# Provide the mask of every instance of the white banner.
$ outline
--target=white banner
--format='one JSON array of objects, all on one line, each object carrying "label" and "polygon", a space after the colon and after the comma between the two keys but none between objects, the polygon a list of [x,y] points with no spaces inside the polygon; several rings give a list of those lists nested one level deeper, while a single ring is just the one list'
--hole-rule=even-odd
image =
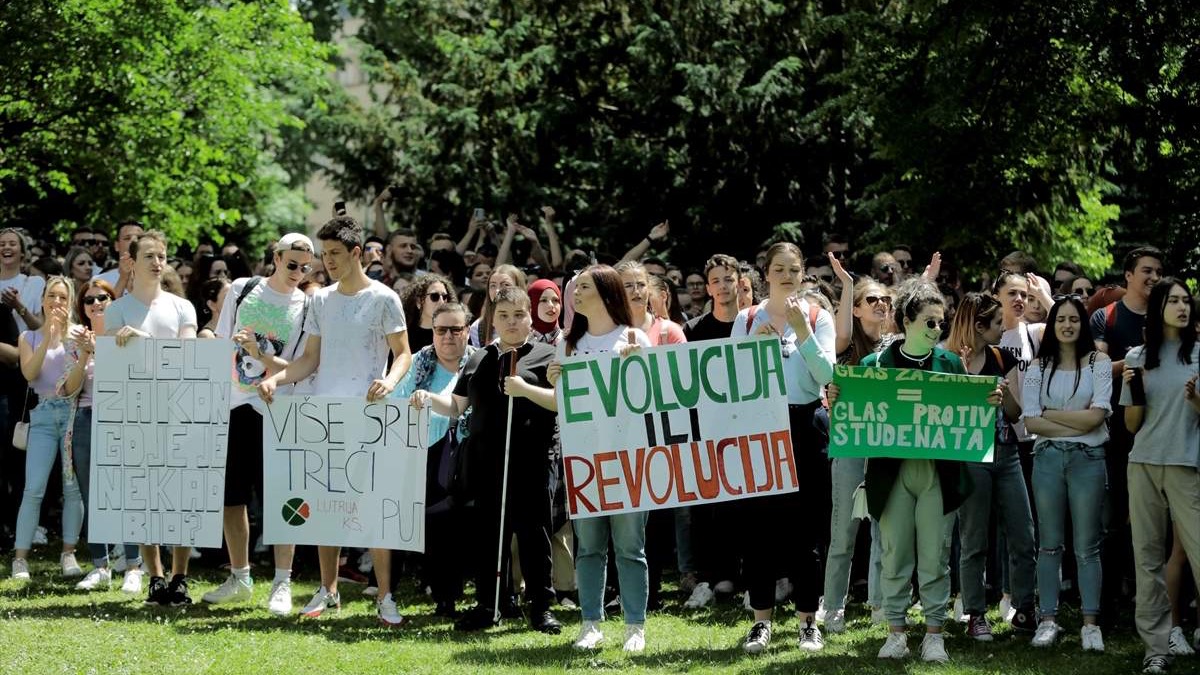
[{"label": "white banner", "polygon": [[98,337],[94,371],[91,471],[87,539],[94,542],[181,545],[219,548],[222,541],[222,518],[230,404],[232,342],[225,340],[133,338],[125,347],[117,347],[113,337]]},{"label": "white banner", "polygon": [[429,410],[414,411],[403,398],[370,403],[361,398],[306,396],[276,396],[264,418],[264,543],[343,546],[424,551],[425,486],[429,423]]},{"label": "white banner", "polygon": [[571,518],[669,508],[694,503],[717,502],[798,490],[783,368],[794,365],[783,359],[779,339],[766,337],[707,341],[640,350],[625,358],[609,353],[566,358],[557,390],[568,509]]}]

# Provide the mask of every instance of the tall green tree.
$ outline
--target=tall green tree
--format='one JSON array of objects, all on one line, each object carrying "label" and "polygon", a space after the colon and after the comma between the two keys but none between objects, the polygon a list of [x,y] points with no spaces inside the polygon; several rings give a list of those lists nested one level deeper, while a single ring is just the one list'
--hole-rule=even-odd
[{"label": "tall green tree", "polygon": [[0,219],[34,228],[83,224],[109,229],[120,220],[134,218],[167,232],[174,241],[194,241],[199,235],[236,235],[255,242],[271,238],[279,227],[301,226],[308,208],[300,188],[312,169],[310,154],[290,152],[287,144],[299,129],[324,113],[330,90],[329,46],[313,38],[311,27],[283,0],[255,2],[72,0],[50,2],[16,0],[0,4],[0,37],[6,49],[0,64]]}]

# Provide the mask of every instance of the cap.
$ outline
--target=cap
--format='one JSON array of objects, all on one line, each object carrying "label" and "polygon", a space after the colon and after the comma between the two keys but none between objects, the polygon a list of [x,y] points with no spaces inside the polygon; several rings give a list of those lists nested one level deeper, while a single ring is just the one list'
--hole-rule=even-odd
[{"label": "cap", "polygon": [[306,235],[299,233],[288,233],[279,240],[275,247],[276,252],[287,250],[300,250],[314,253],[315,249],[312,240]]}]

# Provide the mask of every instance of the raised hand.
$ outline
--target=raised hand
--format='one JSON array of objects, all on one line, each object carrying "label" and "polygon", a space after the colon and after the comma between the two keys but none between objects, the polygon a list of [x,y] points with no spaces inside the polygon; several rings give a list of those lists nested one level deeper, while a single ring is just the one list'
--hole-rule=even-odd
[{"label": "raised hand", "polygon": [[664,239],[668,236],[670,228],[669,227],[669,221],[664,221],[656,225],[652,228],[648,236],[651,241],[658,241]]},{"label": "raised hand", "polygon": [[845,269],[840,260],[831,252],[826,254],[830,262],[831,267],[836,277],[841,281],[843,285],[853,284],[853,278],[849,272]]},{"label": "raised hand", "polygon": [[927,281],[936,283],[939,275],[942,262],[942,257],[940,252],[935,252],[932,256],[929,265],[927,265],[921,276]]}]

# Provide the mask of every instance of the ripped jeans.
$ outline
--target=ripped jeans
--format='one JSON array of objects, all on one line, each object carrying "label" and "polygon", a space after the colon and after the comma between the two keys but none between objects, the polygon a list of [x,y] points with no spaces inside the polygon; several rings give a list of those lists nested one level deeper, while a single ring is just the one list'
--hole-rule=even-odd
[{"label": "ripped jeans", "polygon": [[1069,512],[1073,531],[1073,545],[1076,558],[1082,614],[1086,616],[1099,615],[1102,578],[1100,552],[1103,535],[1102,511],[1107,485],[1105,454],[1103,446],[1090,447],[1080,443],[1043,440],[1035,448],[1032,484],[1039,528],[1039,552],[1037,566],[1037,581],[1041,615],[1049,617],[1057,614],[1061,575],[1061,559],[1065,544],[1065,520]]}]

